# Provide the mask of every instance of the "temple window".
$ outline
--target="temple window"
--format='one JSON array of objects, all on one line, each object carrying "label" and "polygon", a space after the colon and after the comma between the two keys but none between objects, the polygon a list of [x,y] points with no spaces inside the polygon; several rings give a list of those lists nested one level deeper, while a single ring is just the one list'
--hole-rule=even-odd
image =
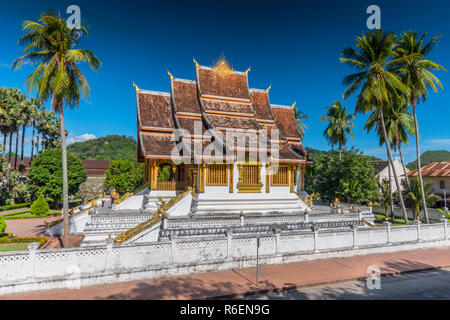
[{"label": "temple window", "polygon": [[244,192],[245,193],[250,193],[255,192],[259,193],[262,186],[261,179],[261,168],[262,166],[260,162],[256,163],[250,163],[246,162],[238,164],[239,176],[239,182],[237,186],[240,193]]},{"label": "temple window", "polygon": [[271,185],[274,186],[289,186],[289,166],[287,165],[279,165],[278,168],[277,172],[271,176]]},{"label": "temple window", "polygon": [[226,164],[207,164],[207,186],[227,186],[228,184],[228,165]]}]

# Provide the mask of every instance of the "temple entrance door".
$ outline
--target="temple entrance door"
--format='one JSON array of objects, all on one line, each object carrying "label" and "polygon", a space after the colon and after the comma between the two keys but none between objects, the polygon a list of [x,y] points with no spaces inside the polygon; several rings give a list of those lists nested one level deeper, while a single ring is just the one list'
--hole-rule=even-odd
[{"label": "temple entrance door", "polygon": [[189,185],[196,194],[198,191],[198,169],[196,168],[190,168],[189,171]]}]

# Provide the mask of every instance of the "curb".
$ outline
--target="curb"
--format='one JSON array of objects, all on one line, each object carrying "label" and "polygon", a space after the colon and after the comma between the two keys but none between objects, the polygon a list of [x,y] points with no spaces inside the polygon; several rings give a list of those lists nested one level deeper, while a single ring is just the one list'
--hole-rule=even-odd
[{"label": "curb", "polygon": [[[269,294],[280,293],[288,291],[297,290],[303,288],[318,286],[328,284],[335,284],[342,283],[350,281],[363,281],[367,279],[367,277],[356,277],[342,280],[330,281],[319,282],[310,284],[300,285],[293,285],[280,288],[266,289],[254,290],[248,291],[244,293],[215,296],[203,298],[205,300],[228,300],[232,299],[243,298],[254,295]],[[450,267],[450,266],[445,266],[427,267],[410,270],[401,271],[395,272],[390,272],[382,273],[381,276],[382,278],[399,275],[432,270],[439,270]]]}]

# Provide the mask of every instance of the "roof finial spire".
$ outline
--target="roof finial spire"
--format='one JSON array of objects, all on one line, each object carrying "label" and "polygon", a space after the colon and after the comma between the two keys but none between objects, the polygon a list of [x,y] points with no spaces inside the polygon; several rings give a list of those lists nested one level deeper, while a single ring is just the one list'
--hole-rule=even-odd
[{"label": "roof finial spire", "polygon": [[296,107],[296,100],[291,107],[293,109],[297,108]]},{"label": "roof finial spire", "polygon": [[133,80],[133,85],[136,89],[136,92],[139,92],[140,90],[140,89],[134,82]]},{"label": "roof finial spire", "polygon": [[169,75],[171,80],[174,80],[174,76],[168,71],[167,70],[168,75]]},{"label": "roof finial spire", "polygon": [[251,67],[249,67],[245,72],[246,75],[248,75],[248,73],[251,69]]},{"label": "roof finial spire", "polygon": [[193,58],[193,62],[194,62],[197,68],[201,67],[200,66],[195,59],[196,58]]},{"label": "roof finial spire", "polygon": [[269,86],[265,91],[266,93],[270,93],[269,92],[271,88],[271,83]]}]

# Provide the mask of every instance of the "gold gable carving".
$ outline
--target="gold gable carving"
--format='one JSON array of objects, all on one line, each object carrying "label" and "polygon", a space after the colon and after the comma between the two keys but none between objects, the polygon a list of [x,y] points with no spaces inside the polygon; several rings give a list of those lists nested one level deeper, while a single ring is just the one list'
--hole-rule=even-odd
[{"label": "gold gable carving", "polygon": [[226,61],[222,59],[213,67],[212,68],[213,71],[221,76],[227,76],[233,74],[235,71],[230,67]]}]

